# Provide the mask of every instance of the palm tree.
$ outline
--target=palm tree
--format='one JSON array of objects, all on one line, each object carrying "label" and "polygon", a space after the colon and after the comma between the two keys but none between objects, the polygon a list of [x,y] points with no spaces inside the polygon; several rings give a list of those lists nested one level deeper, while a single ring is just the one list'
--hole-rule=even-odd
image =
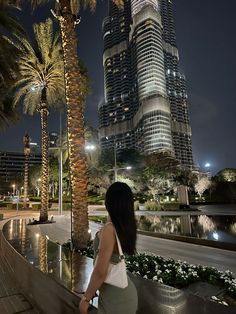
[{"label": "palm tree", "polygon": [[4,0],[0,0],[0,126],[4,127],[8,125],[10,121],[17,121],[17,116],[12,105],[11,98],[7,94],[9,85],[11,85],[13,81],[16,74],[17,68],[17,64],[15,61],[19,55],[20,51],[17,46],[18,41],[18,37],[24,35],[24,31],[17,18],[15,14],[19,9],[13,1]]},{"label": "palm tree", "polygon": [[[80,10],[81,5],[87,6],[93,10],[95,9],[97,0],[55,0],[55,11],[52,11],[54,15],[59,21],[62,37],[62,43],[64,56],[65,76],[68,132],[69,154],[70,175],[72,198],[72,243],[74,248],[79,248],[86,247],[89,236],[88,231],[87,195],[87,187],[88,183],[87,176],[87,167],[84,147],[85,143],[84,134],[84,104],[87,90],[83,88],[83,79],[78,62],[77,49],[77,39],[75,27],[79,22],[78,14]],[[54,0],[31,0],[33,7],[53,1]],[[120,7],[123,5],[123,0],[114,0],[112,1]]]},{"label": "palm tree", "polygon": [[33,28],[35,40],[35,47],[26,39],[22,40],[22,55],[18,63],[20,73],[20,77],[15,85],[16,91],[14,97],[14,103],[15,105],[23,100],[25,112],[32,114],[36,111],[40,112],[41,120],[42,154],[41,188],[41,199],[40,222],[44,222],[48,220],[48,194],[49,172],[48,143],[48,122],[49,106],[57,106],[63,103],[65,94],[64,83],[64,66],[61,51],[61,43],[59,34],[54,34],[52,20],[48,19],[45,23],[35,24]]}]

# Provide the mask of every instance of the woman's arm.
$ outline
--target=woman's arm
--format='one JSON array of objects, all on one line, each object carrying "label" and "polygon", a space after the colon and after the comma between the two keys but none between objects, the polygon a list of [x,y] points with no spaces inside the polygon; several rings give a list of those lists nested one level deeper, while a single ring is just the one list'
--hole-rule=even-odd
[{"label": "woman's arm", "polygon": [[113,251],[116,239],[115,236],[115,232],[114,227],[112,224],[108,224],[103,227],[101,234],[100,239],[99,251],[95,267],[92,273],[89,284],[85,293],[85,296],[87,300],[88,300],[92,299],[96,292],[100,287],[104,281],[107,275],[107,273],[110,261]]}]

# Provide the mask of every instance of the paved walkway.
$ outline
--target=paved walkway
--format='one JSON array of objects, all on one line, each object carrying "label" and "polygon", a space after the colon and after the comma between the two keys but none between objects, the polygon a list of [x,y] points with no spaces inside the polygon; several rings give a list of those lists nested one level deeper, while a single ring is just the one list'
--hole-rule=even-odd
[{"label": "paved walkway", "polygon": [[[27,300],[18,284],[14,279],[12,270],[2,254],[1,247],[0,248],[0,314],[20,314],[18,313],[26,314],[39,314],[40,312],[31,304],[29,300]],[[0,233],[4,223],[2,220],[0,223]]]},{"label": "paved walkway", "polygon": [[39,313],[25,297],[22,293],[20,288],[11,276],[11,272],[8,266],[0,253],[0,314],[16,314],[20,313],[25,314],[37,314]]}]

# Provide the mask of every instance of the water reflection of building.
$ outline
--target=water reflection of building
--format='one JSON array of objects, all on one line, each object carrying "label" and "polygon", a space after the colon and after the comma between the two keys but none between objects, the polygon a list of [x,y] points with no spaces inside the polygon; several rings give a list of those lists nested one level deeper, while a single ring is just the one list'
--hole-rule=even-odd
[{"label": "water reflection of building", "polygon": [[191,236],[192,232],[191,223],[190,215],[183,215],[185,216],[180,216],[181,232],[181,234],[186,235],[187,235]]},{"label": "water reflection of building", "polygon": [[47,240],[44,236],[40,236],[39,239],[39,253],[38,251],[39,257],[39,268],[42,272],[47,273],[48,273],[48,255],[47,244]]},{"label": "water reflection of building", "polygon": [[154,215],[152,216],[141,216],[137,218],[138,228],[141,230],[153,232],[168,233],[175,234],[179,234],[180,232],[180,221],[179,217],[159,216]]}]

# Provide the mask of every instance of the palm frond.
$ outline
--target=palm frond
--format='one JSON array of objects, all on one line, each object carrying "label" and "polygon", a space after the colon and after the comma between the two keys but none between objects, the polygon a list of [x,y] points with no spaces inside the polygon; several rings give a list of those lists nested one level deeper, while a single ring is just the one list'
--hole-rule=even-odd
[{"label": "palm frond", "polygon": [[19,56],[20,52],[17,46],[18,41],[18,37],[25,37],[25,32],[22,26],[19,22],[15,14],[18,9],[16,5],[16,1],[0,0],[0,84],[7,84],[12,81],[13,77],[14,77],[14,73],[17,69],[15,60]]},{"label": "palm frond", "polygon": [[23,39],[21,43],[22,56],[19,60],[18,64],[20,73],[20,76],[14,86],[15,95],[14,100],[15,105],[22,101],[24,104],[24,110],[26,113],[33,114],[37,109],[40,102],[41,93],[44,86],[46,86],[47,98],[48,107],[60,107],[65,101],[64,70],[64,66],[61,42],[59,33],[53,33],[53,23],[51,19],[47,19],[44,23],[35,24],[33,27],[36,45],[32,45],[27,39]]},{"label": "palm frond", "polygon": [[15,110],[13,104],[12,100],[9,96],[5,96],[2,100],[0,97],[0,129],[4,129],[10,125],[10,123],[16,123],[18,120],[19,122],[19,116]]},{"label": "palm frond", "polygon": [[[35,10],[37,7],[42,6],[52,1],[50,0],[29,0],[29,4],[30,3],[33,10]],[[26,0],[19,0],[20,3],[22,3]]]},{"label": "palm frond", "polygon": [[[85,9],[87,8],[91,9],[91,11],[95,12],[96,6],[98,1],[96,0],[70,0],[71,10],[72,14],[77,15],[79,12],[82,5]],[[117,5],[119,9],[122,9],[124,5],[124,0],[113,0],[113,2]]]}]

